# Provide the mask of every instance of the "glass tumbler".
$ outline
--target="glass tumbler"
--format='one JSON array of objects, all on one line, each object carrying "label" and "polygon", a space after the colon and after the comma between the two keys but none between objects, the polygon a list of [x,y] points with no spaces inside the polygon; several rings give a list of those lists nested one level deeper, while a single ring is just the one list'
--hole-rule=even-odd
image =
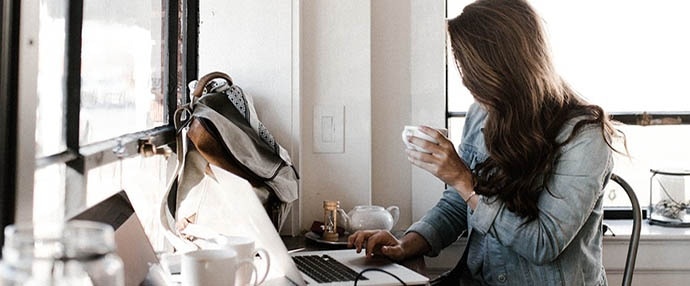
[{"label": "glass tumbler", "polygon": [[5,227],[5,243],[2,248],[3,260],[0,266],[0,285],[56,285],[121,286],[125,284],[123,261],[115,252],[116,248],[113,228],[109,225],[95,222],[74,220],[62,224],[46,226],[40,226],[29,224],[16,224]]},{"label": "glass tumbler", "polygon": [[684,227],[690,227],[690,170],[682,169],[651,169],[650,186],[650,202],[648,215],[649,223],[663,226]]}]

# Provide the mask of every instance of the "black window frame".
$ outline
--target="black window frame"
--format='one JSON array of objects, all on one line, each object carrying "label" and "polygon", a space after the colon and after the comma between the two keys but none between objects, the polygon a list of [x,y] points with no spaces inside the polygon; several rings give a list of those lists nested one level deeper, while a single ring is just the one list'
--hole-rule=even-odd
[{"label": "black window frame", "polygon": [[[168,147],[175,151],[175,142],[176,132],[173,119],[177,105],[189,102],[189,93],[185,82],[198,76],[198,44],[199,4],[198,0],[169,0],[164,2],[164,32],[163,39],[166,43],[163,61],[162,84],[166,102],[164,112],[167,117],[167,124],[150,129],[123,135],[102,141],[80,146],[79,137],[79,129],[81,98],[81,49],[84,0],[69,0],[67,4],[65,47],[64,93],[65,97],[65,139],[66,147],[64,151],[36,159],[36,169],[56,164],[65,164],[67,168],[66,176],[69,183],[65,188],[65,211],[70,212],[85,206],[86,190],[86,175],[89,170],[123,158],[151,154],[162,148]],[[20,14],[20,0],[5,0],[2,7],[2,45],[0,111],[0,162],[4,162],[0,168],[0,201],[2,208],[0,212],[0,221],[3,229],[14,222],[16,207],[17,192],[15,179],[17,175],[16,153],[17,113],[18,108],[17,99]],[[4,233],[0,231],[0,245],[4,244]]]},{"label": "black window frame", "polygon": [[[0,160],[1,164],[0,169],[0,221],[3,229],[14,221],[16,208],[15,204],[17,191],[16,186],[16,175],[17,161],[16,152],[17,148],[16,143],[17,133],[18,103],[17,99],[18,89],[19,34],[20,0],[5,0],[0,7],[0,111]],[[0,234],[0,245],[4,243],[4,230]]]},{"label": "black window frame", "polygon": [[[615,121],[627,125],[651,126],[656,125],[686,125],[690,124],[690,112],[652,112],[643,111],[639,112],[612,112],[608,114],[610,118]],[[462,118],[466,116],[466,112],[453,112],[447,111],[446,118],[447,120],[453,118]],[[448,94],[446,90],[446,101],[448,97]],[[672,123],[663,123],[665,122],[674,122]]]}]

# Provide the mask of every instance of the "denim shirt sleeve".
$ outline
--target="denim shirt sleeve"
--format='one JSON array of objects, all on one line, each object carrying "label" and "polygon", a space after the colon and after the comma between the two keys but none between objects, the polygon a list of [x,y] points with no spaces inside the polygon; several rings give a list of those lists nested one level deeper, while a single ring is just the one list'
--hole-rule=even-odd
[{"label": "denim shirt sleeve", "polygon": [[[469,210],[466,203],[454,188],[448,187],[439,202],[431,209],[418,221],[408,228],[406,232],[417,232],[431,245],[431,251],[425,255],[432,256],[437,256],[442,249],[456,241],[459,236],[468,229],[468,221],[467,214]],[[469,107],[467,118],[463,130],[463,142],[458,149],[461,158],[468,167],[472,169],[480,162],[486,159],[486,155],[482,148],[483,144],[474,144],[481,141],[481,130],[486,114],[476,103]]]},{"label": "denim shirt sleeve", "polygon": [[[539,213],[535,220],[528,222],[506,208],[503,202],[482,198],[469,219],[472,229],[494,237],[503,245],[511,249],[534,264],[543,264],[555,260],[574,238],[592,212],[612,169],[612,151],[602,137],[600,127],[588,126],[583,128],[573,140],[561,148],[561,155],[556,164],[554,173],[547,184],[548,190],[541,193],[538,204]],[[572,125],[561,132],[561,140],[571,132]]]},{"label": "denim shirt sleeve", "polygon": [[416,232],[422,236],[431,245],[431,251],[425,255],[432,256],[437,256],[442,249],[456,241],[463,231],[467,230],[467,206],[465,202],[455,189],[449,187],[443,192],[443,196],[437,203],[434,208],[430,209],[422,218],[407,229],[406,233],[411,232]]}]

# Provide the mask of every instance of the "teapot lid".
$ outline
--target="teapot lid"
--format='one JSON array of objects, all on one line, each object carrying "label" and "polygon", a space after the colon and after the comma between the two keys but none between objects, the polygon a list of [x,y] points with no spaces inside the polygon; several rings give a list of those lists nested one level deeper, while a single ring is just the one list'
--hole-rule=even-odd
[{"label": "teapot lid", "polygon": [[358,205],[353,208],[355,209],[385,209],[381,206],[375,205]]}]

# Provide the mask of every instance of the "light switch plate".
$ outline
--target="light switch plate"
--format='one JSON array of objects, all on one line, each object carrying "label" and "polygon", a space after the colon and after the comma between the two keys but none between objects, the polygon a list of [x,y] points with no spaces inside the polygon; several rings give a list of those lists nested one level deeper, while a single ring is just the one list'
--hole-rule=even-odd
[{"label": "light switch plate", "polygon": [[341,105],[315,105],[313,111],[313,144],[315,153],[344,153],[344,111],[345,107]]}]

